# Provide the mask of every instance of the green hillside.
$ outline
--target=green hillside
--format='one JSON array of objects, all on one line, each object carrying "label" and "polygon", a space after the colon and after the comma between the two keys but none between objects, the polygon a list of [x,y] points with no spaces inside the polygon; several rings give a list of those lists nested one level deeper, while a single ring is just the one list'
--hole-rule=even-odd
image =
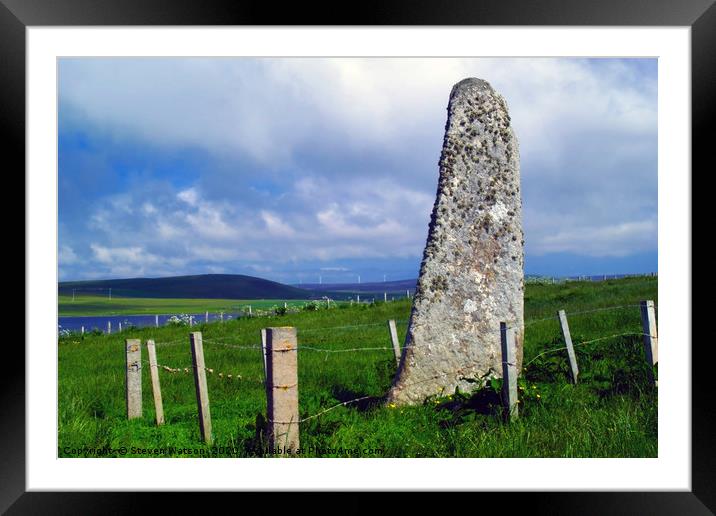
[{"label": "green hillside", "polygon": [[286,304],[290,307],[301,306],[308,302],[304,300],[265,299],[210,299],[118,297],[114,295],[111,300],[106,297],[78,295],[74,298],[70,295],[60,295],[58,299],[58,316],[105,316],[128,315],[177,314],[187,314],[208,312],[213,313],[224,312],[228,313],[246,311],[250,305],[254,312],[271,309]]},{"label": "green hillside", "polygon": [[58,293],[65,296],[79,295],[109,296],[109,288],[112,296],[134,298],[211,299],[308,299],[313,295],[310,291],[251,276],[227,274],[208,274],[204,275],[181,276],[158,278],[141,278],[83,281],[59,282]]},{"label": "green hillside", "polygon": [[[183,326],[148,327],[110,334],[72,334],[59,338],[58,356],[59,457],[92,456],[95,448],[112,457],[187,457],[178,448],[202,448],[207,455],[225,457],[263,457],[261,422],[266,418],[266,397],[259,329],[272,326],[295,326],[298,332],[299,417],[314,417],[300,424],[301,446],[309,457],[346,456],[343,452],[319,450],[362,450],[358,456],[407,457],[658,457],[658,390],[650,381],[644,357],[639,300],[652,299],[658,304],[657,278],[635,278],[600,282],[575,282],[554,285],[526,284],[524,366],[519,379],[520,419],[507,424],[502,417],[499,386],[490,385],[470,393],[438,393],[420,406],[396,407],[382,402],[396,371],[386,320],[395,318],[401,343],[405,337],[411,304],[408,300],[370,304],[345,304],[267,317],[240,318],[223,323],[198,324],[191,329],[202,332],[208,384],[215,449],[207,449],[200,440],[188,335],[190,328]],[[146,340],[156,340],[158,363],[162,365],[160,373],[166,424],[155,426],[149,365],[142,365],[143,417],[126,420],[124,381],[126,366],[124,350],[126,338],[142,339],[142,360],[146,360]],[[558,309],[566,309],[580,371],[579,384],[572,385],[559,322],[555,316]],[[367,396],[362,402],[338,405]]]}]

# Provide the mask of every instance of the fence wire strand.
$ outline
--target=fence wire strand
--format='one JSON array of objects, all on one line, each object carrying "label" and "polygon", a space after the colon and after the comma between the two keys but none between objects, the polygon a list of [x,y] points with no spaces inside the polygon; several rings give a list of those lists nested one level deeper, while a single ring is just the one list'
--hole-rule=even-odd
[{"label": "fence wire strand", "polygon": [[[269,422],[280,424],[299,424],[318,417],[337,408],[368,399],[380,399],[385,396],[366,395],[336,404],[310,416],[307,416],[296,421],[279,421],[269,420]],[[402,387],[405,388],[424,383],[445,376],[450,376],[446,373],[440,373],[411,383]]]},{"label": "fence wire strand", "polygon": [[261,349],[262,346],[258,345],[250,345],[234,344],[223,342],[217,341],[212,339],[202,338],[203,342],[206,343],[212,344],[234,349]]},{"label": "fence wire strand", "polygon": [[337,349],[316,348],[316,347],[302,345],[297,348],[298,351],[307,350],[328,353],[355,352],[364,351],[393,350],[393,347],[365,347],[359,348]]},{"label": "fence wire strand", "polygon": [[[578,343],[573,345],[573,347],[576,347],[614,338],[626,336],[648,336],[650,335],[642,332],[625,332],[627,333],[616,334],[612,335],[589,340]],[[552,353],[559,351],[567,351],[567,346],[561,346],[561,347],[549,349],[544,351],[537,355],[529,361],[524,364],[523,367],[528,366],[540,357],[547,354]]]},{"label": "fence wire strand", "polygon": [[[380,399],[385,396],[366,395],[335,404],[312,415],[301,418],[295,421],[280,421],[268,420],[272,423],[283,424],[300,424],[319,417],[342,406],[346,406],[369,399]],[[367,347],[340,349],[321,348],[310,344],[299,346],[289,351],[311,351],[327,353],[325,354],[368,351],[393,351],[393,347]],[[383,326],[386,322],[345,325],[301,330],[297,330],[297,335],[334,330]],[[246,349],[259,350],[263,349],[263,345],[247,345],[228,342],[219,338],[203,338],[203,342],[234,349]],[[611,339],[628,336],[651,336],[642,332],[625,332],[583,341],[572,345],[577,347]],[[579,315],[628,308],[640,308],[640,304],[628,304],[565,313],[569,316]],[[523,367],[527,367],[541,357],[549,354],[567,350],[567,346],[561,346],[543,351],[524,364]],[[401,388],[407,388],[443,377],[452,375],[447,373],[439,373],[417,381],[401,385]],[[558,320],[558,315],[536,319],[525,320],[521,327],[527,327],[540,322],[551,320]],[[173,373],[180,372],[188,373],[194,366],[179,368],[174,368],[161,364],[156,364],[157,367]],[[183,338],[171,341],[154,343],[159,347],[164,347],[188,343]],[[241,375],[226,374],[219,372],[216,376],[221,377],[242,379]],[[405,324],[410,320],[395,320],[396,324]],[[415,346],[409,344],[401,347],[401,351]],[[211,375],[215,369],[204,367]],[[276,388],[289,388],[293,386],[276,386]],[[510,326],[509,329],[521,328],[519,326]],[[455,377],[459,380],[465,380],[465,377]],[[142,362],[149,363],[146,359]],[[658,306],[654,305],[655,311]],[[267,382],[265,377],[263,383]]]},{"label": "fence wire strand", "polygon": [[188,343],[188,339],[178,339],[176,340],[164,342],[155,341],[155,346],[159,348],[160,347],[168,347],[175,346]]},{"label": "fence wire strand", "polygon": [[[299,334],[311,333],[323,331],[353,328],[375,326],[385,326],[387,322],[382,322],[378,323],[369,323],[353,325],[346,325],[329,327],[315,328],[304,329],[300,329],[296,332]],[[408,320],[395,320],[396,324],[403,324],[408,322]]]}]

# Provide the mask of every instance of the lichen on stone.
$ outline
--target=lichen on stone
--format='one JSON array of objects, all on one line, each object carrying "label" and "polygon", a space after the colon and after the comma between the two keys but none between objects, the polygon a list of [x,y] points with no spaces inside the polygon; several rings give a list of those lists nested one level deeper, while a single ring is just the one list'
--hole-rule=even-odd
[{"label": "lichen on stone", "polygon": [[[456,84],[451,91],[443,147],[439,162],[438,190],[432,213],[407,335],[406,344],[399,371],[387,399],[395,403],[421,403],[427,396],[439,391],[452,392],[457,388],[467,391],[477,385],[464,378],[486,378],[501,375],[499,323],[503,321],[520,327],[523,319],[523,247],[520,192],[519,149],[504,99],[484,80],[466,79]],[[518,331],[518,365],[521,361],[522,333]]]}]

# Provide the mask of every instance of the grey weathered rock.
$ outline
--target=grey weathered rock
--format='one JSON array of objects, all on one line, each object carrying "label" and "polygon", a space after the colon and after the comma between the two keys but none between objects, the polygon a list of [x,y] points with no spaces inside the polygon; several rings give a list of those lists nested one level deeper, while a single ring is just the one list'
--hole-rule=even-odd
[{"label": "grey weathered rock", "polygon": [[440,164],[439,182],[406,340],[397,376],[388,397],[390,403],[418,403],[432,395],[453,393],[456,387],[468,392],[484,383],[489,378],[501,376],[500,321],[516,327],[516,343],[517,371],[521,369],[523,332],[523,244],[518,143],[512,129],[505,101],[485,80],[469,78],[453,86],[448,106],[448,117]]}]

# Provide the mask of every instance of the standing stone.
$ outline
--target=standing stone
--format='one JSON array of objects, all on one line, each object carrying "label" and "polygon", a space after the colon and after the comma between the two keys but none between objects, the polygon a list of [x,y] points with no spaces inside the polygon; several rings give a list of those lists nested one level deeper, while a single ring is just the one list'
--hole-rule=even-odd
[{"label": "standing stone", "polygon": [[468,78],[453,86],[448,106],[448,116],[441,157],[438,187],[404,349],[398,372],[388,398],[389,402],[404,404],[422,402],[431,395],[452,394],[456,387],[467,393],[484,384],[487,379],[502,376],[500,321],[515,329],[517,371],[521,370],[523,335],[523,244],[518,143],[512,129],[505,101],[485,80]]}]

